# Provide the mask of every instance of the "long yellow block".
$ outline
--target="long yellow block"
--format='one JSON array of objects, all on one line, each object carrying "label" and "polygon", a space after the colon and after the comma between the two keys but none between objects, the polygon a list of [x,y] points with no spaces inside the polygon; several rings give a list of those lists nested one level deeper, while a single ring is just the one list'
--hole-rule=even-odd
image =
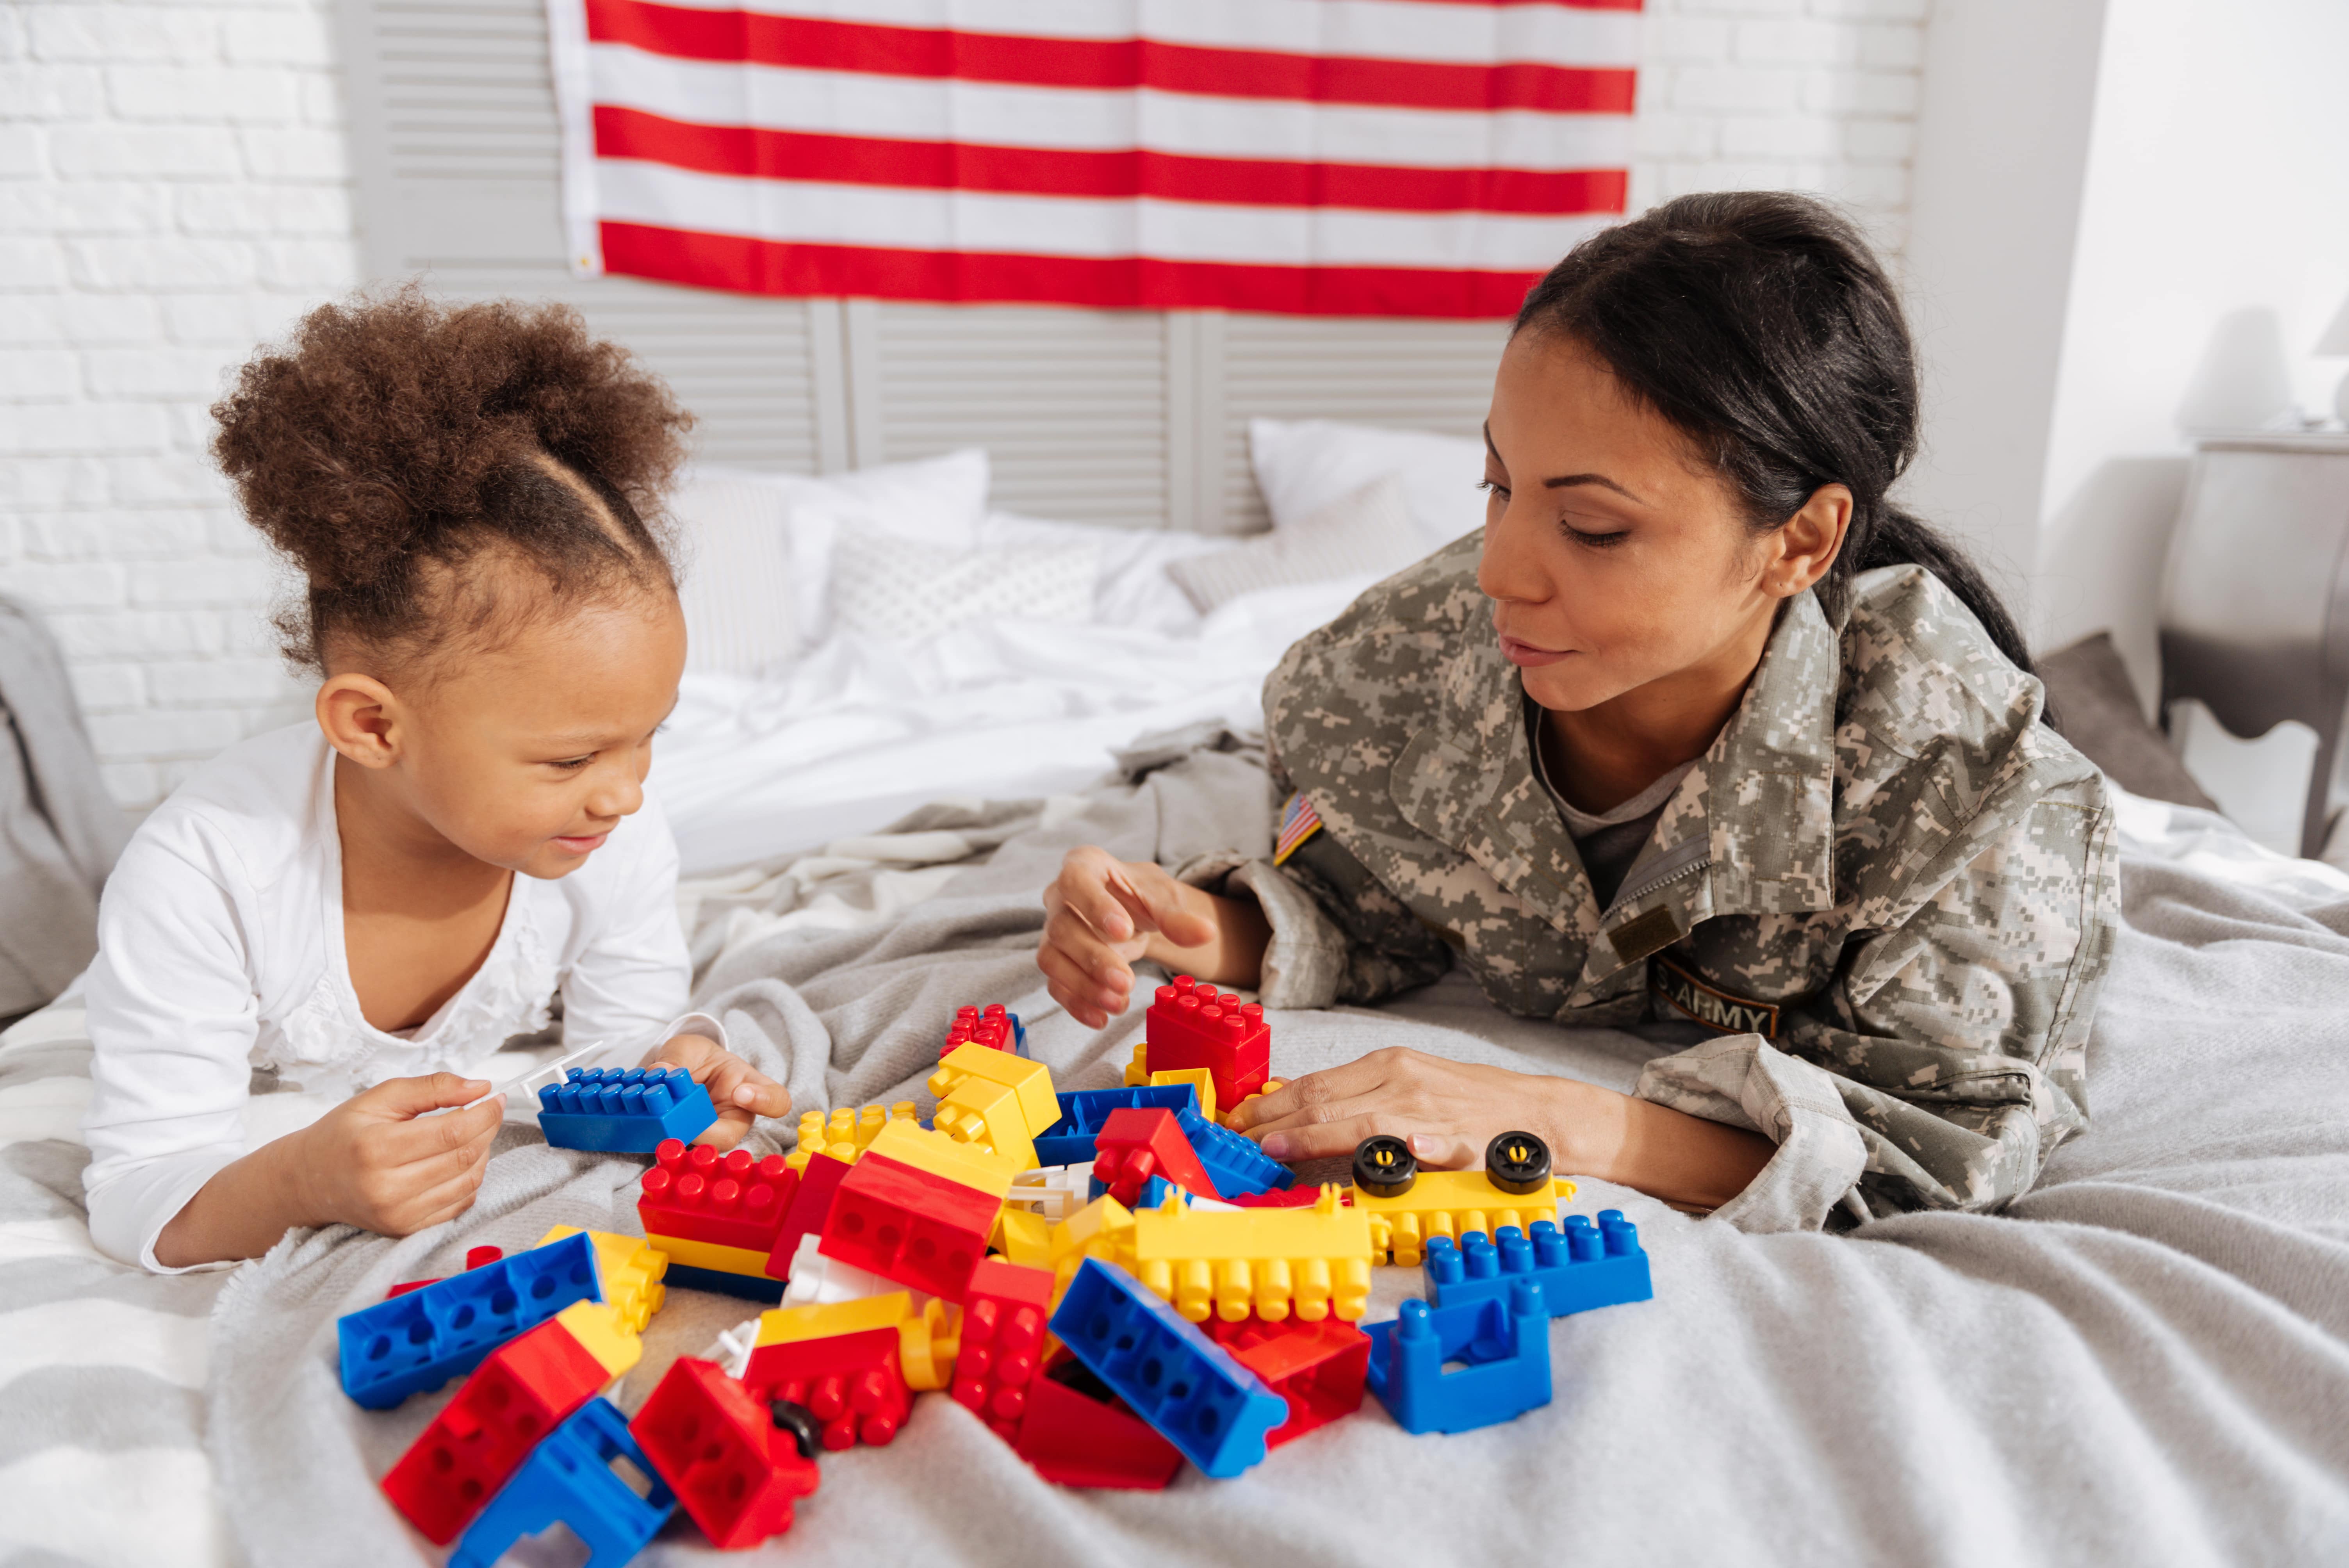
[{"label": "long yellow block", "polygon": [[1536,1221],[1556,1221],[1558,1203],[1575,1194],[1577,1185],[1568,1178],[1553,1177],[1550,1194],[1509,1195],[1494,1187],[1484,1171],[1421,1171],[1409,1191],[1393,1198],[1374,1198],[1355,1188],[1352,1205],[1370,1218],[1371,1247],[1378,1262],[1405,1266],[1419,1265],[1427,1241],[1439,1235],[1454,1239],[1476,1231],[1491,1235],[1500,1228],[1515,1226],[1527,1233]]},{"label": "long yellow block", "polygon": [[924,1129],[914,1121],[891,1119],[867,1146],[867,1152],[882,1155],[974,1190],[1000,1202],[1009,1190],[1015,1171],[1006,1161],[970,1148],[944,1134]]},{"label": "long yellow block", "polygon": [[904,1099],[885,1107],[875,1104],[858,1109],[843,1107],[829,1112],[808,1110],[800,1117],[797,1147],[784,1159],[791,1169],[802,1171],[815,1153],[822,1152],[844,1163],[853,1163],[888,1121],[916,1119],[916,1102]]},{"label": "long yellow block", "polygon": [[668,1261],[675,1264],[763,1279],[767,1278],[767,1253],[698,1241],[695,1239],[652,1233],[647,1237],[652,1246],[667,1254]]},{"label": "long yellow block", "polygon": [[1340,1204],[1339,1188],[1325,1184],[1313,1208],[1222,1211],[1189,1208],[1171,1193],[1164,1206],[1136,1213],[1133,1242],[1137,1278],[1192,1322],[1205,1321],[1211,1314],[1234,1323],[1254,1315],[1270,1323],[1294,1315],[1301,1321],[1317,1322],[1333,1315],[1342,1320],[1358,1321],[1366,1311],[1371,1286],[1372,1247],[1371,1218],[1365,1212]]},{"label": "long yellow block", "polygon": [[911,1292],[900,1291],[830,1304],[814,1304],[771,1309],[761,1314],[756,1346],[829,1337],[899,1326],[908,1321],[922,1321],[913,1307]]}]

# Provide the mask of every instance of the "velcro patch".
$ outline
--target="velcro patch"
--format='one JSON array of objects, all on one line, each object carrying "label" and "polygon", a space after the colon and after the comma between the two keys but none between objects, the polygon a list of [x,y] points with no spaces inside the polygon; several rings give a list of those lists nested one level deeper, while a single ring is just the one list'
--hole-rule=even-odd
[{"label": "velcro patch", "polygon": [[1706,984],[1672,961],[1657,953],[1649,958],[1649,990],[1680,1015],[1725,1034],[1757,1033],[1769,1039],[1777,1037],[1779,1005],[1739,997]]},{"label": "velcro patch", "polygon": [[1607,934],[1619,961],[1628,965],[1673,944],[1682,934],[1674,912],[1669,904],[1662,904],[1610,927]]}]

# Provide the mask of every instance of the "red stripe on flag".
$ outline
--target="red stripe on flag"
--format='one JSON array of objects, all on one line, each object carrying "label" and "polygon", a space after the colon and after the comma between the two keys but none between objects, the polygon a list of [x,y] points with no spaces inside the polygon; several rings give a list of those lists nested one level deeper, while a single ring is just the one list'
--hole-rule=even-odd
[{"label": "red stripe on flag", "polygon": [[1636,72],[1628,68],[1576,67],[1521,62],[1480,66],[1199,47],[1144,39],[1106,41],[1003,36],[667,6],[646,0],[584,0],[591,42],[626,45],[671,57],[884,75],[1096,89],[1146,88],[1194,95],[1430,108],[1629,114],[1632,108]]},{"label": "red stripe on flag", "polygon": [[1206,158],[1140,150],[1117,152],[1063,150],[788,132],[750,127],[701,125],[601,104],[594,111],[596,152],[600,157],[639,160],[719,175],[788,181],[1094,198],[1149,197],[1172,201],[1286,207],[1321,207],[1432,212],[1475,211],[1543,215],[1623,211],[1629,175],[1622,170],[1551,171],[1401,167]]},{"label": "red stripe on flag", "polygon": [[758,295],[868,297],[955,303],[1050,304],[1102,308],[1223,309],[1297,315],[1483,318],[1512,316],[1539,274],[1352,266],[1301,267],[1171,262],[1144,258],[1102,260],[1021,254],[936,252],[792,243],[605,221],[600,226],[605,269],[611,273]]}]

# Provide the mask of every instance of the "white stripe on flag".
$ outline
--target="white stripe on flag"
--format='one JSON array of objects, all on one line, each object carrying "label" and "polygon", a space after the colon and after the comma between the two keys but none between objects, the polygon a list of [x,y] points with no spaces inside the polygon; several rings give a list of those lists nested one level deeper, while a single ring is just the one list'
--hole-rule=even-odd
[{"label": "white stripe on flag", "polygon": [[1624,168],[1631,157],[1630,116],[1375,108],[1205,97],[1145,89],[1101,90],[998,85],[675,59],[621,45],[599,44],[590,47],[593,100],[692,123],[823,134],[1073,150],[1128,151],[1137,147],[1179,155],[1432,168],[1560,170]]},{"label": "white stripe on flag", "polygon": [[1605,215],[1562,218],[1451,213],[1425,216],[1348,210],[1229,206],[1152,200],[1041,197],[764,181],[699,173],[637,160],[599,160],[596,167],[604,219],[781,242],[936,251],[1105,258],[1133,257],[1248,265],[1429,268],[1518,273],[1547,270],[1582,238],[1619,220]]}]

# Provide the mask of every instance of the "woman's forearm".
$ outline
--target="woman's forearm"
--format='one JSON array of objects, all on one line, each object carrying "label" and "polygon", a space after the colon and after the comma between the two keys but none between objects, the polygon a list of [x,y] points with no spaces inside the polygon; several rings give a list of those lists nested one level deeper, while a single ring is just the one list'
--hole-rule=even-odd
[{"label": "woman's forearm", "polygon": [[1179,883],[1177,894],[1185,912],[1202,918],[1214,927],[1215,934],[1206,942],[1192,947],[1177,947],[1162,934],[1154,934],[1143,956],[1176,973],[1188,974],[1216,985],[1251,989],[1260,985],[1263,958],[1270,939],[1270,927],[1260,907],[1253,899],[1233,899]]},{"label": "woman's forearm", "polygon": [[1707,1210],[1722,1206],[1744,1190],[1775,1154],[1776,1145],[1762,1135],[1575,1080],[1551,1079],[1565,1102],[1557,1119],[1566,1131],[1559,1163],[1562,1169],[1625,1185],[1678,1206]]}]

